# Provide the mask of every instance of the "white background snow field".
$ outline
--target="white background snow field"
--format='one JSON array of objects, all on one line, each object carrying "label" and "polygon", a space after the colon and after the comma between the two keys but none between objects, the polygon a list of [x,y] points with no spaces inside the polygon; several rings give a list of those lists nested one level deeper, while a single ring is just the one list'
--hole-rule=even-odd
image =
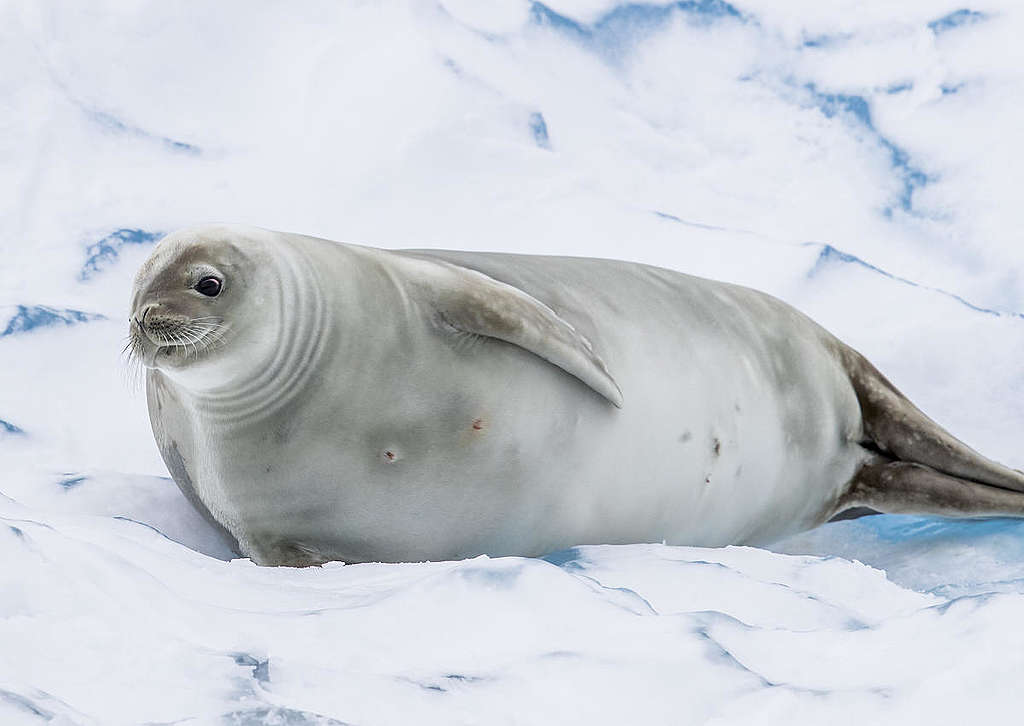
[{"label": "white background snow field", "polygon": [[883,516],[832,524],[765,549],[592,545],[538,559],[504,558],[421,564],[264,568],[231,556],[170,481],[152,439],[143,395],[129,385],[122,357],[131,276],[162,233],[211,221],[236,222],[385,247],[435,247],[614,257],[646,262],[765,289],[798,307],[865,354],[934,419],[992,458],[1024,469],[1024,235],[1020,221],[1024,138],[1024,7],[1016,0],[685,0],[669,4],[599,0],[205,2],[0,0],[0,724],[919,724],[1014,723],[1024,707],[1024,523]]}]

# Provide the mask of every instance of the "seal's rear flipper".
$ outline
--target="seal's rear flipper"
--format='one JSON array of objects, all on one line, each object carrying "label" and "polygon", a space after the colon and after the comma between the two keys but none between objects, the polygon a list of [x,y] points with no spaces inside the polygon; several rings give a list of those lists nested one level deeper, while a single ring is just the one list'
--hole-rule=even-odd
[{"label": "seal's rear flipper", "polygon": [[1009,490],[947,475],[923,465],[904,461],[888,461],[881,458],[867,464],[858,472],[843,499],[840,509],[868,507],[878,512],[900,514],[926,514],[958,518],[1009,516],[1024,517],[1024,493]]},{"label": "seal's rear flipper", "polygon": [[[986,458],[944,430],[916,407],[868,361],[852,349],[838,342],[841,347],[841,356],[860,404],[865,434],[869,440],[863,443],[867,448],[877,450],[895,463],[922,464],[934,473],[941,473],[953,478],[1024,493],[1024,474]],[[906,481],[926,481],[919,474],[905,476]],[[929,485],[929,491],[934,493],[934,487]]]}]

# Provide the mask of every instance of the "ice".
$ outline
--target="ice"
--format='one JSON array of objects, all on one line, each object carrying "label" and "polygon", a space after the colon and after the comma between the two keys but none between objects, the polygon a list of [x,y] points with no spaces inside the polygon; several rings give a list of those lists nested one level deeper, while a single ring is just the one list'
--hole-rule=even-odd
[{"label": "ice", "polygon": [[444,247],[629,258],[757,287],[789,301],[866,354],[931,417],[992,458],[1024,468],[1024,250],[1019,229],[1024,13],[1017,3],[706,0],[651,4],[593,0],[270,4],[241,3],[12,2],[0,5],[0,600],[0,723],[557,724],[963,723],[1013,720],[1023,702],[1018,681],[1024,667],[1024,522],[880,516],[830,524],[762,549],[587,545],[539,559],[481,558],[460,562],[261,568],[238,558],[176,490],[153,444],[143,395],[121,359],[131,278],[162,232],[203,221],[238,222],[387,247]]}]

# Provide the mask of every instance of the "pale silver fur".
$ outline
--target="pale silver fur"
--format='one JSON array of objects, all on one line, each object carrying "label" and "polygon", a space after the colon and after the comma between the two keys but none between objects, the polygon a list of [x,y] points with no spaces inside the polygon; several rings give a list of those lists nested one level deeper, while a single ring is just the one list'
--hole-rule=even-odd
[{"label": "pale silver fur", "polygon": [[[158,359],[146,375],[154,424],[163,450],[175,450],[197,498],[258,562],[448,558],[480,554],[536,554],[578,543],[660,541],[707,545],[760,542],[819,524],[832,514],[843,488],[864,460],[858,404],[845,371],[828,348],[829,334],[787,305],[754,291],[626,263],[479,255],[478,273],[493,277],[511,269],[504,282],[545,301],[594,347],[625,399],[621,409],[560,368],[521,348],[483,335],[470,347],[438,326],[416,290],[442,284],[446,267],[473,261],[470,253],[397,253],[247,228],[209,227],[182,231],[163,240],[136,286],[136,308],[146,303],[147,274],[173,261],[185,248],[226,240],[256,259],[244,299],[223,314],[233,329],[230,341],[205,360],[162,367]],[[725,332],[707,317],[708,310],[733,308],[736,316]],[[658,303],[665,286],[685,291],[673,306]]]}]

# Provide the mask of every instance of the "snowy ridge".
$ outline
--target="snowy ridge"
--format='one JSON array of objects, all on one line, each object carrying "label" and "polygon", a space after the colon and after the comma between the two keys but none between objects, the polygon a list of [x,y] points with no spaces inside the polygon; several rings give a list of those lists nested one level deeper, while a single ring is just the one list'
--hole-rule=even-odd
[{"label": "snowy ridge", "polygon": [[161,233],[129,228],[121,228],[112,232],[96,242],[89,245],[86,250],[86,258],[79,276],[82,281],[89,279],[114,263],[125,245],[143,245],[154,243],[164,235]]},{"label": "snowy ridge", "polygon": [[936,35],[947,32],[959,27],[976,23],[987,19],[987,14],[966,8],[962,8],[928,23],[928,26]]},{"label": "snowy ridge", "polygon": [[200,149],[194,145],[157,135],[135,126],[126,123],[112,114],[96,109],[83,107],[82,110],[86,117],[107,132],[116,135],[122,135],[136,138],[146,141],[156,142],[171,152],[197,155],[201,153]]},{"label": "snowy ridge", "polygon": [[812,278],[828,265],[837,263],[855,265],[875,273],[904,284],[929,290],[951,298],[974,311],[998,316],[1003,315],[1020,318],[1024,318],[1024,314],[1015,312],[999,311],[977,305],[956,294],[937,288],[928,287],[907,279],[893,275],[855,256],[837,249],[830,244],[804,243],[809,246],[818,247],[822,250],[813,266],[807,273],[808,278]]},{"label": "snowy ridge", "polygon": [[104,319],[104,315],[69,309],[60,310],[41,305],[30,306],[22,305],[16,305],[12,310],[6,324],[0,332],[0,338],[30,331],[38,328],[59,325],[71,325]]},{"label": "snowy ridge", "polygon": [[245,2],[157,4],[132,12],[113,0],[85,6],[50,1],[9,5],[0,26],[0,58],[18,81],[0,85],[0,183],[10,207],[0,218],[0,660],[0,724],[604,724],[880,724],[1004,722],[1019,711],[1024,577],[1024,521],[975,522],[884,516],[834,523],[763,549],[582,546],[540,558],[265,570],[237,558],[170,481],[152,441],[144,397],[121,359],[131,278],[164,231],[208,221],[237,222],[386,247],[438,247],[627,258],[755,287],[792,303],[866,355],[933,418],[987,455],[1021,469],[1024,423],[1024,247],[1016,240],[1024,74],[1016,54],[1024,16],[1015,3],[695,0],[668,3],[603,0],[418,1],[357,5],[316,0],[288,10]]},{"label": "snowy ridge", "polygon": [[[5,689],[41,711],[87,715],[97,723],[181,720],[211,723],[232,713],[263,714],[274,709],[305,720],[325,716],[352,723],[400,723],[414,712],[422,723],[448,723],[459,714],[491,715],[512,707],[523,722],[589,723],[631,718],[665,724],[683,712],[696,724],[715,714],[732,724],[793,709],[809,722],[824,716],[896,724],[919,713],[942,720],[948,704],[971,697],[973,678],[989,673],[992,647],[1020,666],[1020,639],[1012,625],[1024,601],[1021,577],[993,592],[944,597],[902,589],[873,568],[836,557],[785,556],[748,548],[707,549],[654,546],[582,547],[541,560],[479,558],[459,563],[341,566],[298,570],[257,568],[246,561],[220,562],[191,553],[150,529],[120,518],[88,522],[75,517],[32,514],[9,502],[1,505],[0,549],[17,570],[2,575],[5,584],[20,583],[18,597],[4,599],[2,637],[11,648],[104,649],[102,687],[82,681],[76,660],[45,658],[22,665],[19,680],[5,676]],[[979,655],[958,664],[958,686],[940,678],[966,628]],[[1016,684],[1009,674],[986,690],[991,714],[1016,703]],[[992,543],[998,534],[991,527],[975,541]],[[907,548],[906,533],[886,544]],[[145,654],[146,668],[137,668],[137,655]],[[113,645],[129,638],[130,650]],[[189,698],[166,698],[170,690]]]},{"label": "snowy ridge", "polygon": [[724,19],[747,21],[743,14],[732,5],[722,0],[682,0],[666,4],[644,3],[627,3],[613,7],[590,24],[582,23],[566,15],[560,14],[547,5],[536,1],[530,3],[530,19],[535,25],[550,27],[613,61],[618,61],[646,36],[657,31],[680,16],[696,24],[710,24]]},{"label": "snowy ridge", "polygon": [[21,428],[7,421],[0,419],[0,434],[9,435],[13,434],[18,435],[26,433]]}]

